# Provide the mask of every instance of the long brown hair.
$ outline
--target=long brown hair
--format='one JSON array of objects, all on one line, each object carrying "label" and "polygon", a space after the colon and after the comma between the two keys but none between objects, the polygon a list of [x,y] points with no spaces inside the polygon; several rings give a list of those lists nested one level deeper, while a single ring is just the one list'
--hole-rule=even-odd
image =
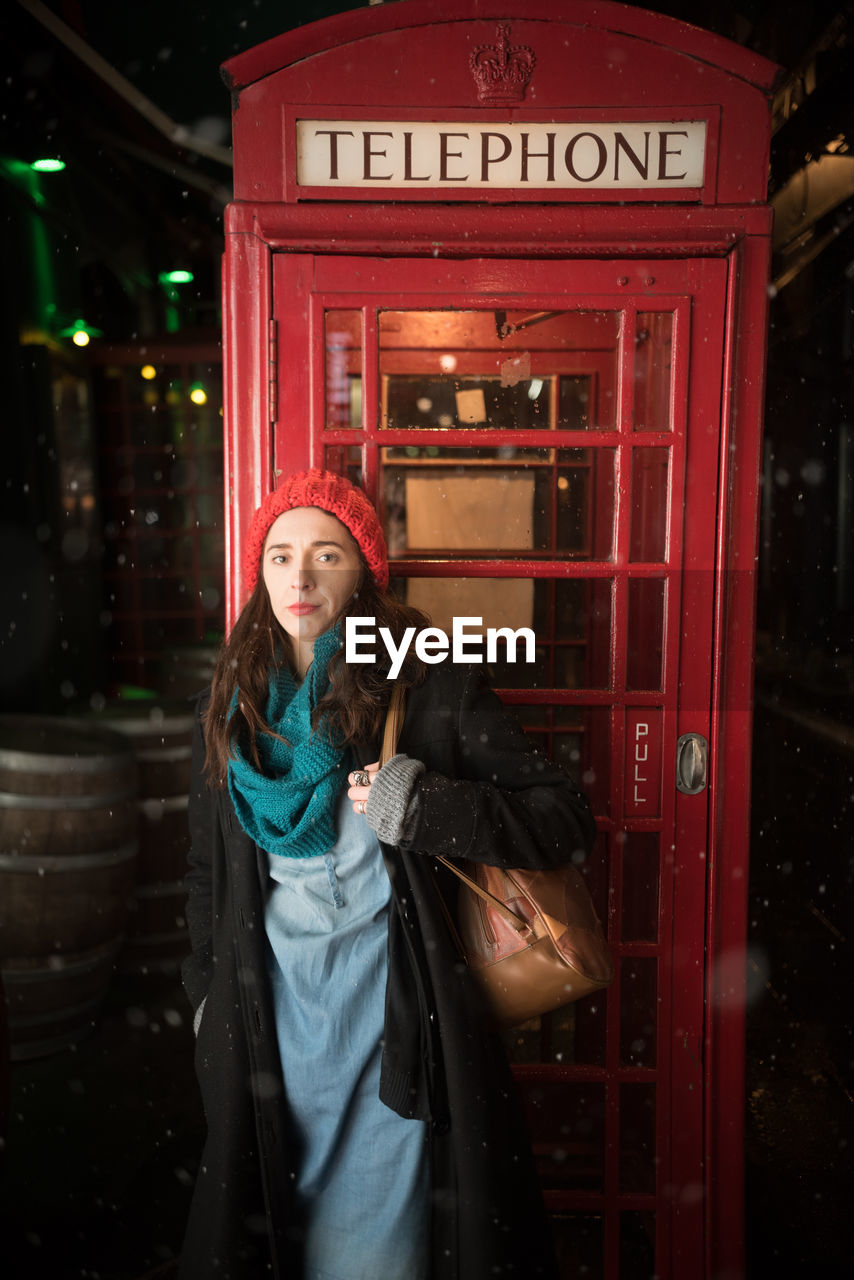
[{"label": "long brown hair", "polygon": [[[285,664],[294,670],[290,639],[276,619],[261,574],[219,655],[212,684],[211,698],[205,719],[206,775],[213,786],[224,787],[235,738],[239,737],[256,769],[261,767],[255,738],[257,734],[274,732],[264,718],[272,673]],[[322,717],[331,732],[344,745],[372,741],[379,735],[394,682],[387,678],[392,663],[383,643],[377,638],[377,663],[346,663],[343,648],[330,659],[330,688],[311,716],[315,728]],[[430,624],[426,615],[380,592],[363,560],[360,584],[338,618],[342,623],[347,616],[374,617],[377,636],[380,627],[387,627],[398,647],[407,626],[420,629]],[[408,688],[424,679],[425,666],[410,647],[396,680]],[[237,705],[232,715],[230,710],[235,690],[239,690]]]}]

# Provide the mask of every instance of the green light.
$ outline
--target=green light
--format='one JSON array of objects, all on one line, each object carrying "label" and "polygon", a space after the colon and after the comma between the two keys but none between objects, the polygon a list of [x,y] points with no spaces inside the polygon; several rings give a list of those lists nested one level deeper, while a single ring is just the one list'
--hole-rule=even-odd
[{"label": "green light", "polygon": [[31,169],[37,172],[51,173],[63,171],[66,167],[65,162],[57,158],[42,158],[34,161],[30,164]]},{"label": "green light", "polygon": [[159,273],[158,278],[161,284],[180,284],[191,283],[194,278],[193,273],[187,270],[180,269]]},{"label": "green light", "polygon": [[63,337],[69,337],[76,346],[86,346],[92,337],[103,337],[103,331],[88,324],[84,319],[79,318],[70,325],[60,330],[59,335]]},{"label": "green light", "polygon": [[118,690],[118,697],[122,700],[133,701],[154,700],[157,696],[155,692],[146,688],[129,684],[122,684]]}]

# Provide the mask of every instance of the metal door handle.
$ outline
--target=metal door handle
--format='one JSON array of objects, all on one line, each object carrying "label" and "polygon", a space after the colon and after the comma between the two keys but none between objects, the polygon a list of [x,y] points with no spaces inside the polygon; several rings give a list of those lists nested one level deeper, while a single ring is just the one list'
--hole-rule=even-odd
[{"label": "metal door handle", "polygon": [[695,733],[683,734],[678,740],[676,754],[676,786],[681,793],[692,795],[697,794],[705,788],[707,779],[708,743],[703,735]]}]

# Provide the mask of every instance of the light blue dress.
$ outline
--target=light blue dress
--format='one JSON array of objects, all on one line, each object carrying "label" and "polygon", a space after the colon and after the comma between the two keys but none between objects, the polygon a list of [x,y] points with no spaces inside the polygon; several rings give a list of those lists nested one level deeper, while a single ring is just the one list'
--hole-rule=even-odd
[{"label": "light blue dress", "polygon": [[306,1237],[305,1278],[311,1280],[426,1280],[429,1269],[429,1183],[425,1123],[403,1119],[384,1105],[378,1095],[384,1015],[390,887],[376,836],[361,815],[354,814],[345,790],[337,811],[338,840],[328,854],[301,859],[269,855],[270,878],[265,917],[268,959],[286,1094],[303,1149],[295,1196]]}]

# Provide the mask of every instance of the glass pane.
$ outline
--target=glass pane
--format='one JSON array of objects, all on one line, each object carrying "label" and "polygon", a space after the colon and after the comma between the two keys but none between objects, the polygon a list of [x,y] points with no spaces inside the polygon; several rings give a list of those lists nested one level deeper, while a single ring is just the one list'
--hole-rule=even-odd
[{"label": "glass pane", "polygon": [[[454,618],[473,618],[479,621],[458,626],[458,640],[462,647],[459,660],[483,667],[494,685],[504,688],[553,688],[553,647],[542,643],[534,626],[535,596],[543,594],[542,585],[526,578],[407,578],[396,578],[391,585],[396,597],[426,613],[432,624],[449,635],[448,661],[453,660]],[[499,634],[503,629],[514,635]]]},{"label": "glass pane", "polygon": [[142,609],[153,617],[162,612],[182,612],[191,610],[193,606],[192,591],[185,579],[171,577],[161,574],[156,577],[140,577],[138,584],[140,604]]},{"label": "glass pane", "polygon": [[222,371],[219,365],[197,362],[189,366],[190,381],[188,415],[190,431],[194,437],[195,446],[214,446],[221,450],[223,429],[222,412]]},{"label": "glass pane", "polygon": [[543,1189],[570,1189],[602,1191],[604,1178],[605,1094],[603,1085],[590,1082],[527,1080],[522,1071],[519,1083],[535,1160]]},{"label": "glass pane", "polygon": [[551,708],[545,705],[537,704],[528,705],[518,704],[512,704],[512,710],[518,717],[526,732],[531,732],[533,736],[539,737],[544,736],[537,732],[551,723]]},{"label": "glass pane", "polygon": [[[515,1065],[536,1063],[602,1066],[605,1062],[605,1046],[607,1001],[606,992],[602,991],[553,1013],[536,1018],[504,1034],[504,1040],[509,1059]],[[608,841],[605,833],[599,833],[593,851],[580,865],[600,917],[605,923],[608,897]]]},{"label": "glass pane", "polygon": [[623,1211],[620,1215],[620,1231],[619,1270],[620,1280],[656,1280],[657,1276],[655,1265],[655,1215],[649,1212],[637,1211]]},{"label": "glass pane", "polygon": [[386,533],[390,557],[452,554],[496,558],[515,553],[577,559],[610,559],[612,552],[614,508],[614,449],[610,449],[502,451],[517,456],[500,462],[494,456],[500,450],[404,446],[383,450],[383,501]]},{"label": "glass pane", "polygon": [[587,1065],[605,1066],[605,1047],[607,1004],[607,993],[603,990],[573,1005],[574,1027],[573,1049],[575,1062]]},{"label": "glass pane", "polygon": [[136,449],[151,446],[177,446],[183,444],[185,432],[185,409],[183,398],[177,395],[175,403],[164,404],[153,406],[149,409],[133,409],[128,412],[127,421],[129,438]]},{"label": "glass pane", "polygon": [[[468,617],[481,620],[460,630],[466,658],[478,665],[483,665],[494,685],[504,688],[536,688],[553,687],[553,648],[542,643],[533,623],[537,595],[542,593],[542,585],[527,579],[480,579],[410,578],[393,582],[395,593],[409,604],[420,609],[453,640],[454,618]],[[515,635],[510,637],[499,634],[504,628]]]},{"label": "glass pane", "polygon": [[[610,812],[610,758],[611,754],[610,711],[608,707],[589,707],[582,710],[582,717],[584,727],[581,748],[581,760],[582,766],[581,783],[592,804],[595,816],[606,815]],[[556,758],[561,761],[562,753],[559,745],[562,735],[556,735]]]},{"label": "glass pane", "polygon": [[657,832],[626,832],[619,835],[622,851],[622,908],[621,937],[623,941],[656,942],[658,937],[659,879],[659,836]]},{"label": "glass pane", "polygon": [[[554,688],[558,689],[601,688],[608,687],[611,620],[611,594],[608,582],[556,582],[550,579],[394,577],[390,588],[400,600],[422,610],[436,626],[452,635],[454,617],[480,617],[481,623],[466,627],[466,634],[483,636],[482,644],[466,639],[466,650],[479,655],[488,666],[490,679],[499,688]],[[506,640],[496,634],[493,649],[488,649],[488,630],[529,628],[533,633],[533,662],[529,662],[530,647],[523,633],[514,644],[515,661],[510,661]],[[576,741],[565,749],[579,759],[578,737],[583,731],[578,708],[574,710],[568,725],[576,735]],[[545,722],[543,708],[531,709],[528,722],[532,728]],[[569,615],[573,620],[575,636],[563,629],[561,619]],[[555,600],[562,606],[557,613]]]},{"label": "glass pane", "polygon": [[658,691],[661,687],[663,638],[664,600],[664,581],[660,579],[630,579],[628,583],[628,623],[626,688],[631,691],[642,690]]},{"label": "glass pane", "polygon": [[635,1083],[622,1083],[620,1087],[620,1163],[619,1186],[621,1192],[655,1193],[655,1116],[656,1088],[655,1084]]},{"label": "glass pane", "polygon": [[417,460],[408,465],[386,463],[383,484],[387,539],[397,555],[424,555],[455,552],[461,555],[501,556],[507,553],[534,550],[534,522],[536,473],[532,468],[479,467],[476,450],[456,450],[460,465],[423,466]]},{"label": "glass pane", "polygon": [[142,625],[142,642],[146,659],[157,659],[162,657],[164,648],[175,644],[190,643],[198,639],[197,630],[192,614],[144,618]]},{"label": "glass pane", "polygon": [[[604,990],[593,994],[557,1014],[551,1015],[553,1026],[547,1027],[548,1037],[544,1041],[544,1061],[604,1066],[607,1004],[607,994]],[[608,928],[609,874],[609,840],[607,834],[599,831],[591,853],[579,866],[591,895],[595,909],[604,928]],[[564,1027],[561,1020],[564,1014],[571,1014],[571,1027]]]},{"label": "glass pane", "polygon": [[614,449],[560,449],[557,456],[556,501],[554,513],[555,531],[552,543],[555,549],[574,552],[578,558],[604,560],[611,558],[613,545],[614,495],[615,488]]},{"label": "glass pane", "polygon": [[612,609],[612,593],[610,580],[574,580],[555,583],[553,621],[555,645],[555,687],[601,689],[610,687],[610,644]]},{"label": "glass pane", "polygon": [[355,310],[328,310],[325,314],[325,422],[327,428],[344,428],[359,429],[362,425],[361,393],[362,389],[362,312]]},{"label": "glass pane", "polygon": [[512,429],[516,428],[611,429],[615,421],[619,312],[534,312],[522,310],[446,310],[437,311],[380,311],[378,318],[380,373],[384,399],[380,421],[387,429]]},{"label": "glass pane", "polygon": [[576,864],[583,875],[597,914],[604,927],[607,929],[608,919],[609,877],[609,861],[608,838],[605,832],[597,832],[593,848],[586,858],[578,860]]},{"label": "glass pane", "polygon": [[346,476],[351,482],[359,487],[363,487],[362,445],[327,445],[324,449],[324,468],[337,474]]},{"label": "glass pane", "polygon": [[629,558],[633,562],[660,562],[665,559],[667,526],[667,502],[669,450],[664,448],[637,448],[632,451],[632,492]]},{"label": "glass pane", "polygon": [[590,1214],[553,1215],[550,1220],[561,1277],[582,1277],[586,1280],[601,1280],[604,1275],[604,1221],[601,1216]]},{"label": "glass pane", "polygon": [[606,998],[604,992],[550,1014],[537,1018],[504,1034],[505,1046],[509,1060],[515,1064],[549,1063],[563,1065],[576,1064],[602,1066],[605,1061]]},{"label": "glass pane", "polygon": [[107,605],[113,616],[106,638],[116,676],[153,689],[161,688],[160,654],[176,642],[200,642],[209,630],[221,630],[223,602],[222,394],[220,360],[212,354],[210,358],[153,365],[140,359],[93,372],[98,413],[105,404],[102,484],[104,524],[104,570]]},{"label": "glass pane", "polygon": [[634,408],[634,430],[667,431],[672,428],[670,407],[673,317],[669,312],[638,313],[636,319]]},{"label": "glass pane", "polygon": [[542,1033],[544,1019],[538,1016],[519,1026],[502,1033],[506,1051],[510,1062],[516,1065],[525,1064],[535,1064],[543,1061]]},{"label": "glass pane", "polygon": [[564,375],[558,378],[558,407],[557,424],[560,429],[577,430],[588,429],[591,425],[594,395],[594,378],[590,375]]},{"label": "glass pane", "polygon": [[141,360],[139,364],[126,366],[120,370],[110,369],[104,371],[112,386],[112,393],[108,398],[113,402],[121,402],[124,397],[128,405],[134,407],[140,406],[151,407],[165,404],[170,392],[181,386],[181,365],[160,365],[154,366]]},{"label": "glass pane", "polygon": [[[552,381],[539,378],[521,379],[511,385],[504,385],[498,377],[467,375],[440,377],[395,374],[383,378],[383,410],[381,425],[384,429],[466,428],[521,429],[548,429],[551,424]],[[506,456],[508,449],[489,450],[490,456]],[[444,451],[436,445],[435,454],[442,457]]]},{"label": "glass pane", "polygon": [[558,660],[566,674],[562,684],[569,688],[603,689],[610,687],[610,642],[612,607],[612,582],[608,579],[573,579],[554,583],[554,633],[559,645],[560,656]]},{"label": "glass pane", "polygon": [[654,1067],[656,1062],[656,1026],[657,960],[653,957],[628,957],[620,960],[620,1065],[640,1067]]}]

